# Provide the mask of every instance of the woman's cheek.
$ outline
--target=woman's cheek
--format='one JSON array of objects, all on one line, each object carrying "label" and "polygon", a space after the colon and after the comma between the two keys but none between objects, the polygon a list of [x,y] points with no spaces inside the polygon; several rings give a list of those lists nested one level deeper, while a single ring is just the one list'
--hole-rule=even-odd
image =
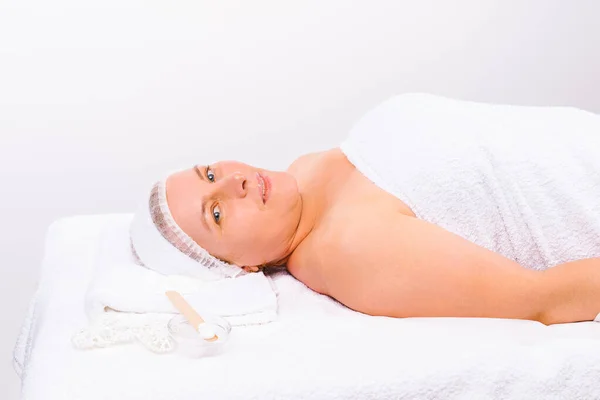
[{"label": "woman's cheek", "polygon": [[[265,222],[258,211],[248,208],[241,210],[236,210],[236,222],[246,230],[253,230],[257,231],[261,229]],[[249,233],[255,233],[254,231]]]}]

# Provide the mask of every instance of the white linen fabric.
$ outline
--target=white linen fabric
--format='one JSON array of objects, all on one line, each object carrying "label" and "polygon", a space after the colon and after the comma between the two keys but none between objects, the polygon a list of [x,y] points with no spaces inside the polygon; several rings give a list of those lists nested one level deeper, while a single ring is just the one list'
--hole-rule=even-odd
[{"label": "white linen fabric", "polygon": [[330,298],[315,293],[285,272],[272,277],[278,293],[278,320],[265,325],[233,327],[227,351],[211,358],[192,359],[173,354],[156,355],[138,346],[121,346],[89,351],[75,350],[70,343],[71,334],[87,322],[84,304],[86,290],[93,276],[100,238],[107,227],[123,224],[131,215],[99,215],[75,217],[58,221],[49,228],[35,305],[25,323],[15,363],[22,370],[22,400],[121,399],[125,400],[243,399],[398,399],[555,399],[598,398],[600,394],[600,324],[591,322],[547,326],[533,321],[457,318],[415,318],[399,319],[367,316],[347,309]]}]

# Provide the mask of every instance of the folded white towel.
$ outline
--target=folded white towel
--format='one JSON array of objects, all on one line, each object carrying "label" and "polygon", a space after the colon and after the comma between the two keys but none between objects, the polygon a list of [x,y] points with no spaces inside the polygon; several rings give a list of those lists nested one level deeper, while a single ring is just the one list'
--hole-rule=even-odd
[{"label": "folded white towel", "polygon": [[102,234],[94,272],[85,297],[85,307],[91,325],[74,336],[74,345],[79,348],[102,347],[112,344],[140,338],[139,332],[152,336],[151,342],[142,340],[151,350],[158,351],[170,350],[170,341],[166,332],[166,323],[177,311],[165,295],[166,290],[174,290],[180,292],[189,303],[202,315],[218,315],[227,320],[232,326],[260,324],[271,322],[277,318],[277,299],[272,282],[262,272],[243,275],[239,277],[214,281],[206,281],[185,276],[171,275],[163,275],[135,263],[129,245],[129,220],[125,219],[122,224],[108,226]]},{"label": "folded white towel", "polygon": [[131,263],[122,262],[109,264],[100,263],[97,267],[98,274],[92,282],[86,296],[86,311],[91,319],[106,311],[106,307],[117,311],[141,313],[173,313],[177,312],[165,295],[166,290],[178,291],[199,312],[205,312],[224,317],[233,325],[240,325],[267,322],[273,319],[276,312],[276,298],[267,277],[261,273],[249,274],[239,278],[221,280],[213,282],[203,282],[196,279],[182,276],[165,276]]}]

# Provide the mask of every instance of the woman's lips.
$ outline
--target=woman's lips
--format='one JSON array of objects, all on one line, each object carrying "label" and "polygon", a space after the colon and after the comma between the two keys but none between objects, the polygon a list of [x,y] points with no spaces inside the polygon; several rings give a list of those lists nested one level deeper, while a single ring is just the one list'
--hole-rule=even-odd
[{"label": "woman's lips", "polygon": [[265,188],[264,203],[266,204],[270,196],[271,191],[272,187],[272,183],[269,177],[268,176],[264,176],[263,179],[265,184]]},{"label": "woman's lips", "polygon": [[269,198],[271,186],[271,182],[269,178],[257,172],[258,183],[259,193],[263,202],[264,205]]}]

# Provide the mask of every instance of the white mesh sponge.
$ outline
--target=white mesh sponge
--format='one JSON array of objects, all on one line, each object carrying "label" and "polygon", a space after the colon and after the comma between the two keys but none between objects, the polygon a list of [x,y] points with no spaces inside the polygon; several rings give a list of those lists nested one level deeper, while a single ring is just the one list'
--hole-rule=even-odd
[{"label": "white mesh sponge", "polygon": [[166,179],[162,179],[153,185],[148,198],[141,204],[132,221],[130,228],[131,247],[134,255],[145,266],[160,273],[167,275],[184,275],[207,280],[216,280],[226,278],[232,278],[246,273],[243,269],[218,259],[210,254],[183,231],[175,221],[168,207],[166,192]]}]

